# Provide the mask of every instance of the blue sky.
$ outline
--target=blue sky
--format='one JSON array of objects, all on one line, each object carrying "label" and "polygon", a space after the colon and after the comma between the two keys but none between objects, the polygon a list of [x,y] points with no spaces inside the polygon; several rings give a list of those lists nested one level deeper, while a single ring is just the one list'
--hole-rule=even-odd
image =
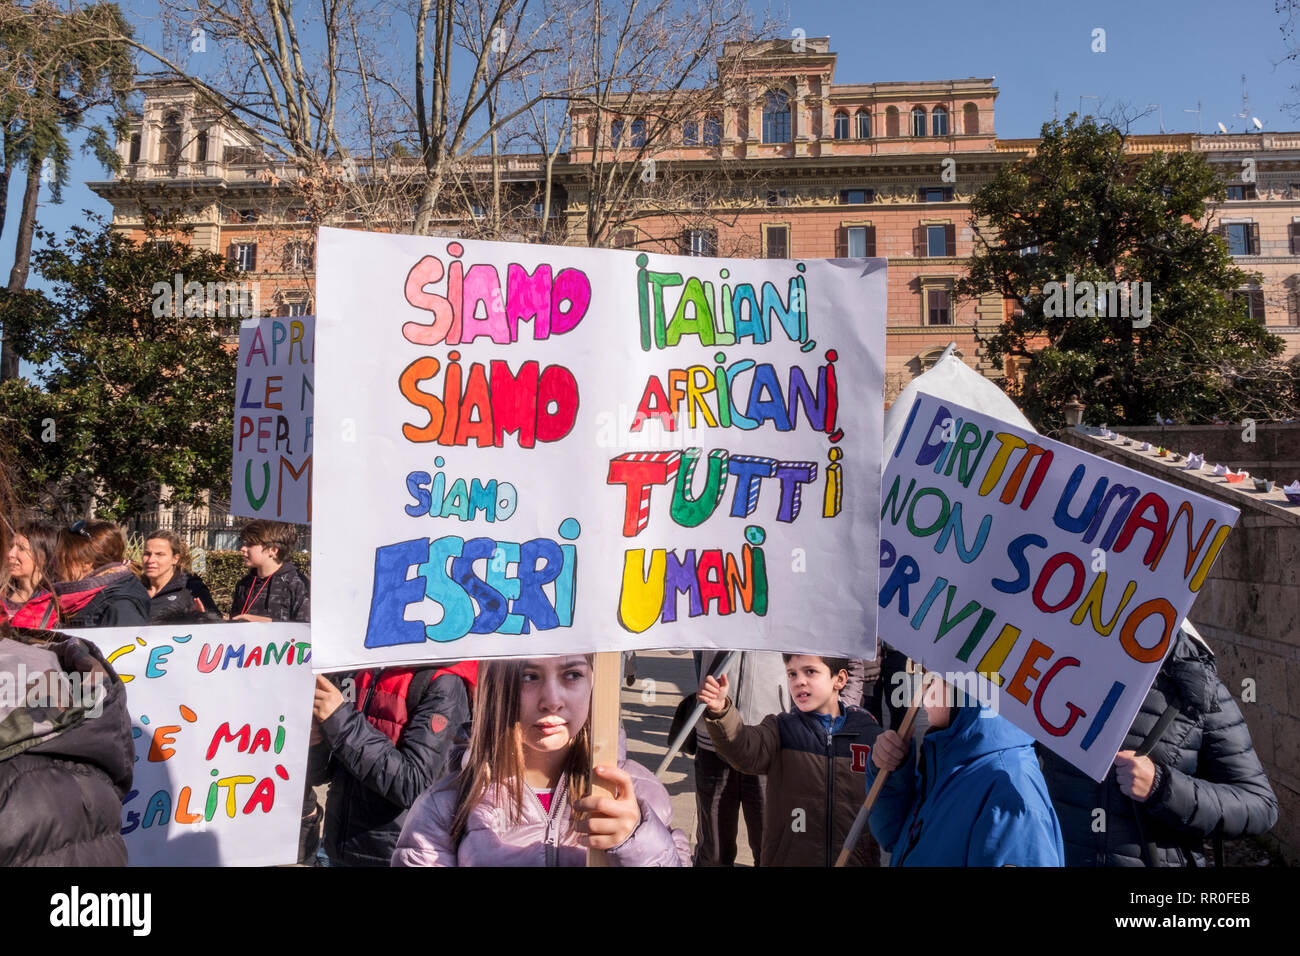
[{"label": "blue sky", "polygon": [[[1000,93],[996,103],[996,133],[1005,138],[1034,136],[1052,115],[1054,91],[1058,92],[1062,116],[1081,107],[1092,112],[1101,101],[1104,110],[1121,102],[1140,108],[1160,103],[1167,131],[1197,131],[1198,115],[1185,112],[1201,101],[1200,129],[1210,133],[1220,121],[1233,131],[1242,131],[1241,75],[1246,74],[1251,114],[1260,118],[1266,130],[1300,130],[1300,115],[1288,113],[1283,104],[1300,98],[1290,87],[1300,81],[1300,63],[1282,61],[1286,53],[1273,0],[1246,0],[1234,6],[1200,0],[1139,0],[1068,3],[1057,0],[917,0],[894,4],[801,0],[779,7],[790,30],[802,28],[807,36],[828,36],[838,57],[835,78],[838,82],[951,79],[969,76],[995,76]],[[52,206],[43,190],[39,222],[58,231],[83,220],[83,208],[107,214],[110,207],[83,186],[86,181],[107,178],[94,159],[78,156],[62,206]],[[23,177],[17,172],[11,182],[8,224],[0,242],[0,277],[8,279]],[[1160,132],[1160,117],[1155,111],[1133,127],[1134,132]],[[1093,29],[1105,29],[1106,52],[1093,53]]]}]

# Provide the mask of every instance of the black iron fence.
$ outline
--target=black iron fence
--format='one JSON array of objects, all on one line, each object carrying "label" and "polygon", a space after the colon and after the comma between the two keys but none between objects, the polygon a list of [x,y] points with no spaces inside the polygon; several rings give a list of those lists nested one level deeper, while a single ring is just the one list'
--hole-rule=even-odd
[{"label": "black iron fence", "polygon": [[[216,550],[238,550],[240,543],[240,529],[251,519],[230,515],[228,511],[211,508],[207,514],[176,511],[153,512],[129,518],[120,523],[129,538],[141,538],[158,529],[169,530],[181,537],[191,549]],[[296,525],[299,534],[297,549],[311,551],[311,530],[309,525]]]}]

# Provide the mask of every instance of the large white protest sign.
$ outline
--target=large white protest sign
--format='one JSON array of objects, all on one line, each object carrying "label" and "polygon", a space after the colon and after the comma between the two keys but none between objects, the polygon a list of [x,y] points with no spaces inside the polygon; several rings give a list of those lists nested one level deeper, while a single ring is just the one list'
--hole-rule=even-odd
[{"label": "large white protest sign", "polygon": [[313,690],[308,624],[239,623],[180,627],[104,628],[68,632],[95,643],[125,682],[134,739],[135,760],[132,788],[124,802],[122,830],[131,866],[277,865],[297,862]]},{"label": "large white protest sign", "polygon": [[928,668],[950,676],[968,675],[985,693],[995,686],[1000,713],[1095,779],[1104,777],[1166,654],[1239,513],[1234,508],[928,394],[919,394],[886,465],[881,502],[880,635]]},{"label": "large white protest sign", "polygon": [[663,647],[783,649],[870,656],[874,644],[878,525],[885,309],[885,263],[881,260],[806,261],[702,259],[607,250],[475,242],[322,229],[319,235],[315,522],[313,541],[314,665],[322,670],[375,663]]},{"label": "large white protest sign", "polygon": [[241,324],[234,411],[231,510],[232,515],[299,523],[310,522],[313,472],[314,358],[315,320],[312,316],[263,318]]}]

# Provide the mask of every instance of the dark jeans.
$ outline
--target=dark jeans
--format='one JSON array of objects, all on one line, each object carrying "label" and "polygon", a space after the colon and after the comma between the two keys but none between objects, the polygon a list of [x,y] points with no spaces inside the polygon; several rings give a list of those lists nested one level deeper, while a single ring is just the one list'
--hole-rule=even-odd
[{"label": "dark jeans", "polygon": [[701,747],[695,755],[695,768],[698,830],[694,866],[733,866],[736,856],[739,812],[743,809],[749,844],[756,867],[760,862],[766,777],[738,773],[713,751]]}]

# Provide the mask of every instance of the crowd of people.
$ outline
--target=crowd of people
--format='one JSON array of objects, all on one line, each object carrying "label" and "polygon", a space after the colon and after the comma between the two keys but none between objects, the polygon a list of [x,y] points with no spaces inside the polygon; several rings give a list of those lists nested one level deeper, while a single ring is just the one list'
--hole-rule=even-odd
[{"label": "crowd of people", "polygon": [[[716,654],[695,654],[701,717],[686,749],[694,755],[697,821],[695,845],[673,822],[668,793],[654,775],[627,757],[621,734],[617,765],[591,766],[590,721],[593,663],[589,655],[395,667],[316,677],[308,774],[300,837],[300,863],[336,866],[583,865],[588,848],[604,850],[611,865],[722,866],[734,864],[741,812],[756,866],[830,866],[841,851],[869,787],[887,774],[849,866],[1180,866],[1205,864],[1205,844],[1268,831],[1278,806],[1235,700],[1217,677],[1211,650],[1184,624],[1107,778],[1097,783],[1042,747],[1004,718],[926,674],[923,715],[909,732],[893,694],[902,656],[883,645],[873,663],[810,655],[744,652],[723,672]],[[0,669],[99,676],[108,686],[104,710],[93,717],[82,708],[27,709],[12,701],[0,705],[0,865],[122,865],[128,858],[120,832],[121,802],[131,787],[133,747],[124,687],[93,643],[58,633],[66,629],[209,621],[310,621],[309,583],[289,559],[297,536],[293,526],[254,520],[242,528],[241,552],[247,569],[225,614],[191,566],[185,542],[167,530],[148,535],[138,567],[128,560],[124,532],[107,521],[80,521],[67,528],[10,519],[19,512],[0,474],[0,543],[7,558],[0,570]],[[317,806],[313,786],[329,786],[325,810]],[[587,792],[590,778],[610,794]]]}]

